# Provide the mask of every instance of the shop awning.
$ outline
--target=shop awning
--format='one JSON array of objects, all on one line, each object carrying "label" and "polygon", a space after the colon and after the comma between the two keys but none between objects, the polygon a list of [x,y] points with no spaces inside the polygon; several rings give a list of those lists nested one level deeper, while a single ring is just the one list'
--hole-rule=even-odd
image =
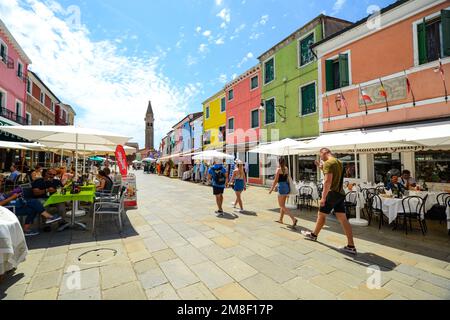
[{"label": "shop awning", "polygon": [[258,147],[251,150],[248,152],[270,155],[282,156],[298,154],[302,149],[301,153],[307,154],[309,149],[310,149],[308,144],[304,142],[298,141],[291,139],[285,139],[283,140],[263,145],[258,146]]},{"label": "shop awning", "polygon": [[321,136],[301,147],[296,148],[300,152],[304,152],[305,149],[318,150],[325,147],[333,151],[355,151],[353,150],[368,152],[379,149],[394,149],[412,147],[417,147],[423,149],[427,149],[440,147],[444,149],[450,149],[450,123],[438,123],[436,124],[430,124],[411,126],[397,126],[387,129],[381,129],[361,131],[363,130],[326,134]]}]

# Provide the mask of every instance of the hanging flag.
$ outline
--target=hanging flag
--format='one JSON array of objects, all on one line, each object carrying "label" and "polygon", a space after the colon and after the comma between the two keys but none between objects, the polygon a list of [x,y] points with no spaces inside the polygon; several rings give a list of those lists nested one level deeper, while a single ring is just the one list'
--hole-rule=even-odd
[{"label": "hanging flag", "polygon": [[439,57],[439,67],[438,67],[434,70],[436,73],[439,72],[441,76],[443,82],[445,97],[446,104],[448,101],[448,94],[446,85],[444,69],[442,63],[441,59]]},{"label": "hanging flag", "polygon": [[342,89],[340,92],[340,98],[341,108],[343,105],[346,111],[346,116],[348,119],[348,104],[346,99],[342,92]]},{"label": "hanging flag", "polygon": [[381,85],[379,93],[380,95],[381,96],[385,98],[386,106],[387,111],[389,111],[388,96],[387,92],[381,79],[381,77],[379,80]]},{"label": "hanging flag", "polygon": [[331,119],[330,108],[329,101],[327,93],[325,94],[326,96],[326,100],[325,100],[327,112],[328,112],[328,121],[332,120]]},{"label": "hanging flag", "polygon": [[414,93],[412,88],[411,83],[407,75],[406,71],[404,71],[406,79],[407,89],[407,93],[408,95],[411,94],[413,101],[413,106],[416,106],[416,102]]},{"label": "hanging flag", "polygon": [[122,177],[126,178],[128,173],[127,170],[128,165],[127,164],[126,154],[124,150],[123,146],[119,145],[116,148],[115,155],[117,163],[119,167],[120,172],[122,176]]},{"label": "hanging flag", "polygon": [[373,102],[371,98],[361,87],[361,85],[359,85],[361,95],[364,103],[366,115],[368,114],[368,112],[367,103],[371,103]]}]

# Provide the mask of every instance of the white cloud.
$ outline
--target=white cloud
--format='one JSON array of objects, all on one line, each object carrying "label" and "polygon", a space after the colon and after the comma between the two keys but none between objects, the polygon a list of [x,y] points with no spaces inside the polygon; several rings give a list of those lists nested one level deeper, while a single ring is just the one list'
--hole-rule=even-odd
[{"label": "white cloud", "polygon": [[339,13],[344,5],[345,5],[346,1],[347,0],[336,0],[333,6],[333,7],[332,11],[333,9],[332,15]]},{"label": "white cloud", "polygon": [[263,15],[260,19],[259,24],[262,25],[266,25],[269,20],[269,15]]},{"label": "white cloud", "polygon": [[215,42],[216,45],[221,45],[225,44],[225,42],[224,38],[220,37],[222,38],[217,39]]},{"label": "white cloud", "polygon": [[196,32],[199,33],[200,33],[202,29],[199,25],[196,29]]},{"label": "white cloud", "polygon": [[225,84],[227,83],[227,75],[225,74],[221,74],[218,79],[220,83]]},{"label": "white cloud", "polygon": [[198,49],[199,52],[202,53],[206,53],[208,50],[208,45],[206,44],[201,44]]},{"label": "white cloud", "polygon": [[207,30],[202,33],[204,35],[202,36],[209,37],[210,37],[212,33],[210,30]]},{"label": "white cloud", "polygon": [[240,68],[248,61],[254,57],[254,54],[252,52],[248,52],[250,53],[247,53],[245,57],[242,59],[240,63],[238,63],[237,67]]},{"label": "white cloud", "polygon": [[[145,128],[143,118],[150,98],[155,114],[156,148],[159,144],[158,139],[177,121],[184,116],[189,105],[201,89],[196,83],[185,87],[174,84],[160,72],[161,57],[166,53],[162,49],[156,56],[127,56],[121,53],[115,43],[109,40],[95,41],[89,38],[89,30],[84,28],[72,30],[65,20],[39,0],[30,1],[22,7],[18,0],[0,1],[0,11],[4,22],[33,61],[31,68],[49,85],[54,93],[63,101],[73,106],[77,111],[76,123],[85,127],[99,128],[133,137],[142,146]],[[51,8],[57,8],[55,1]]]},{"label": "white cloud", "polygon": [[223,4],[223,0],[215,0],[215,2],[217,6],[221,6]]},{"label": "white cloud", "polygon": [[188,66],[190,66],[194,65],[198,63],[198,59],[190,55],[188,55],[186,59],[186,62]]},{"label": "white cloud", "polygon": [[234,33],[237,34],[241,32],[245,29],[246,25],[245,23],[243,24],[242,24],[238,27],[235,29]]},{"label": "white cloud", "polygon": [[217,15],[217,17],[221,18],[223,21],[221,25],[221,28],[225,28],[231,21],[231,13],[230,9],[226,8],[223,8]]}]

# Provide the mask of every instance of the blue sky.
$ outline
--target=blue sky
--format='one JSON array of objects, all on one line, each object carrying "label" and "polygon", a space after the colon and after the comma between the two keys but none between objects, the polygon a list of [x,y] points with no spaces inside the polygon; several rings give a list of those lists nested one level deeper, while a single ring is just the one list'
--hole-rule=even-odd
[{"label": "blue sky", "polygon": [[307,22],[321,13],[352,21],[356,21],[366,16],[369,5],[376,5],[382,8],[390,4],[394,0],[283,0],[103,0],[78,1],[74,0],[0,0],[0,17],[6,24],[33,61],[31,68],[47,81],[59,98],[72,105],[78,113],[78,124],[112,130],[131,136],[142,145],[144,138],[144,116],[148,99],[152,99],[156,118],[156,140],[158,145],[162,136],[185,114],[201,110],[201,102],[222,88],[225,83],[256,64],[258,56]]}]

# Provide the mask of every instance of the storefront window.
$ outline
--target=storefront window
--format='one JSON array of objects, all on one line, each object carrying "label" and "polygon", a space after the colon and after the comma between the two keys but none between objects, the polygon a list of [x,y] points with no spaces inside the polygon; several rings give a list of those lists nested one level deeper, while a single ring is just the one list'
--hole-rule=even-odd
[{"label": "storefront window", "polygon": [[298,160],[298,172],[299,174],[297,176],[300,181],[317,181],[317,168],[315,164],[316,157],[311,156],[313,157],[299,157]]},{"label": "storefront window", "polygon": [[392,175],[400,175],[402,170],[401,163],[401,153],[389,153],[387,154],[375,154],[374,157],[375,179],[375,183],[387,183]]},{"label": "storefront window", "polygon": [[415,177],[417,181],[421,180],[429,182],[442,183],[450,183],[450,171],[449,167],[450,163],[450,151],[429,151],[427,152],[417,152],[415,156],[416,168],[416,177]]},{"label": "storefront window", "polygon": [[[340,160],[343,164],[344,168],[344,178],[356,178],[355,154],[335,154],[336,158]],[[358,163],[358,176],[360,176],[360,165],[359,154],[357,159]]]}]

